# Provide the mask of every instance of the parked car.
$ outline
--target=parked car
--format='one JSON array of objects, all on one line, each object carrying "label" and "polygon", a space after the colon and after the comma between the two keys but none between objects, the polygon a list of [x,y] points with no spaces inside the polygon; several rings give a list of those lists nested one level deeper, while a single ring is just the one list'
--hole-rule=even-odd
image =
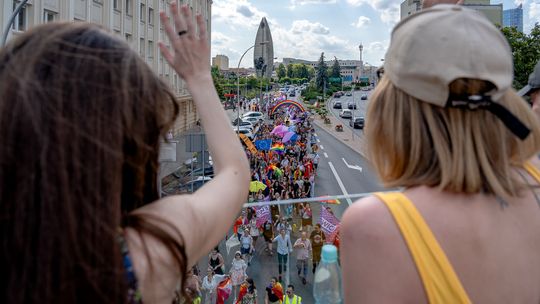
[{"label": "parked car", "polygon": [[338,91],[339,92],[335,92],[333,96],[335,97],[333,98],[339,98],[343,96],[343,93]]},{"label": "parked car", "polygon": [[180,192],[191,192],[191,190],[196,191],[200,188],[206,183],[213,179],[211,178],[213,177],[205,176],[200,176],[195,179],[186,183],[180,185],[179,188]]},{"label": "parked car", "polygon": [[179,179],[180,184],[184,184],[189,182],[193,180],[197,180],[198,178],[203,176],[203,175],[207,177],[213,177],[214,175],[214,169],[212,165],[206,164],[206,165],[204,169],[204,172],[202,167],[197,168],[181,177]]},{"label": "parked car", "polygon": [[333,108],[336,109],[342,109],[342,105],[340,101],[335,101],[333,105]]},{"label": "parked car", "polygon": [[255,124],[259,122],[260,120],[259,118],[255,117],[245,117],[244,120],[253,124]]},{"label": "parked car", "polygon": [[343,118],[349,119],[352,118],[352,111],[348,109],[344,109],[340,112],[339,116]]},{"label": "parked car", "polygon": [[[240,120],[240,127],[247,127],[251,129],[252,130],[254,130],[254,123],[251,122],[246,120]],[[236,119],[232,121],[232,125],[235,126],[239,125],[238,124],[238,122]]]},{"label": "parked car", "polygon": [[349,110],[350,109],[357,109],[357,107],[356,103],[352,102],[348,102],[347,106]]},{"label": "parked car", "polygon": [[254,138],[254,135],[249,129],[240,127],[241,128],[234,128],[234,132],[237,132],[244,135],[250,139],[251,140],[255,139]]},{"label": "parked car", "polygon": [[364,127],[365,121],[364,117],[355,117],[350,120],[349,125],[355,129],[360,128],[358,129],[363,129]]},{"label": "parked car", "polygon": [[368,99],[368,95],[366,94],[362,94],[361,96],[361,100],[367,100]]},{"label": "parked car", "polygon": [[348,91],[346,94],[346,96],[352,96],[352,92]]},{"label": "parked car", "polygon": [[295,91],[294,90],[288,95],[291,97],[295,97],[296,95]]},{"label": "parked car", "polygon": [[242,116],[243,120],[247,120],[250,121],[246,118],[256,118],[261,121],[264,120],[264,115],[260,112],[255,112],[251,111],[246,113]]}]

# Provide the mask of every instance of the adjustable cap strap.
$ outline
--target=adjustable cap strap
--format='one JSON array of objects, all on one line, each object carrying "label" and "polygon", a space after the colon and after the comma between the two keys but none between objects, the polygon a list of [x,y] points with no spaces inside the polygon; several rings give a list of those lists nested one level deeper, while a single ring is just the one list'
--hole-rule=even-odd
[{"label": "adjustable cap strap", "polygon": [[471,96],[450,96],[447,106],[448,107],[460,108],[472,110],[483,109],[487,110],[499,118],[512,133],[522,140],[526,139],[530,133],[530,129],[524,124],[512,113],[506,108],[498,103],[492,101],[491,97],[486,95],[473,95]]}]

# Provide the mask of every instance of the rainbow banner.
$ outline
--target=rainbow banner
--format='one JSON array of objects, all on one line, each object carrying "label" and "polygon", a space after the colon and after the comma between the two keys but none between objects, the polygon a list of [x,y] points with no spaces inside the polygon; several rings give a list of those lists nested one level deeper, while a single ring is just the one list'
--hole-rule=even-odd
[{"label": "rainbow banner", "polygon": [[273,145],[272,144],[271,150],[273,151],[280,152],[278,151],[283,152],[285,149],[284,145],[281,143],[277,143]]}]

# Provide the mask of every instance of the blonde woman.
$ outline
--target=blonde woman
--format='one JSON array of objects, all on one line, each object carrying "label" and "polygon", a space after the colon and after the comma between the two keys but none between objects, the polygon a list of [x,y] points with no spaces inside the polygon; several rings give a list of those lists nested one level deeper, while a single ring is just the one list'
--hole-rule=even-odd
[{"label": "blonde woman", "polygon": [[345,303],[540,303],[540,169],[529,161],[540,149],[540,127],[537,117],[511,87],[513,67],[510,46],[498,29],[479,13],[456,5],[437,5],[406,18],[394,28],[390,45],[385,60],[385,74],[372,95],[367,115],[366,136],[369,157],[382,181],[389,187],[404,187],[403,192],[379,194],[361,200],[346,211],[341,226],[341,247]]}]

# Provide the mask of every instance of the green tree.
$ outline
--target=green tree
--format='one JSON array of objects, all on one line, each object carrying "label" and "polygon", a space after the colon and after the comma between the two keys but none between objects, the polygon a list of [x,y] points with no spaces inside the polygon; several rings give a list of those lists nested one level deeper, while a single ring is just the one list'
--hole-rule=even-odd
[{"label": "green tree", "polygon": [[297,67],[297,71],[295,77],[300,78],[309,78],[308,66],[305,64],[298,64]]},{"label": "green tree", "polygon": [[328,68],[324,60],[324,52],[322,52],[318,62],[316,73],[316,87],[321,91],[322,91],[328,81],[328,76],[327,72]]},{"label": "green tree", "polygon": [[513,84],[514,88],[518,90],[527,84],[529,75],[533,70],[535,65],[540,59],[540,24],[536,23],[529,35],[520,32],[514,27],[507,27],[500,29],[506,37],[511,47],[514,63],[514,82]]},{"label": "green tree", "polygon": [[335,78],[339,78],[341,77],[340,70],[341,69],[338,60],[336,56],[335,58],[331,69],[330,76],[330,77]]},{"label": "green tree", "polygon": [[212,66],[211,71],[212,78],[214,83],[214,85],[219,97],[222,98],[224,97],[224,90],[223,86],[224,82],[224,78],[221,74],[218,67],[216,66]]},{"label": "green tree", "polygon": [[285,67],[283,63],[282,63],[278,66],[277,73],[278,79],[280,79],[286,77],[286,71]]},{"label": "green tree", "polygon": [[287,77],[292,78],[294,77],[293,65],[292,64],[288,64],[286,68],[286,73]]}]

